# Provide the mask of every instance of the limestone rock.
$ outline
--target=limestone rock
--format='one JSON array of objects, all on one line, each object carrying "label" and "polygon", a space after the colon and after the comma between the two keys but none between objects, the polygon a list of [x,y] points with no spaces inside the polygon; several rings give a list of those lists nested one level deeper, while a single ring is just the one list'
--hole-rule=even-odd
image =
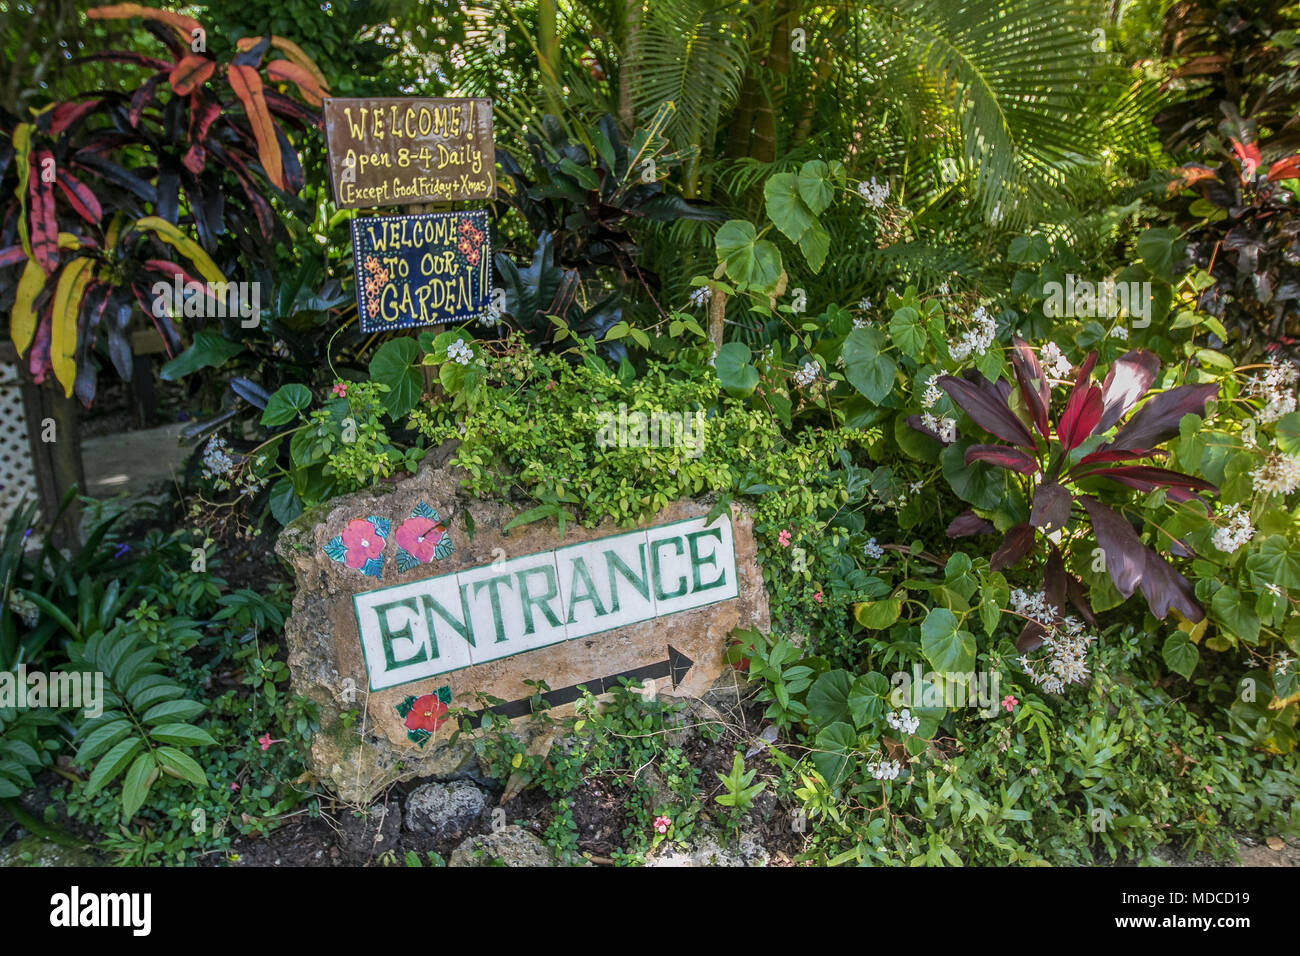
[{"label": "limestone rock", "polygon": [[702,822],[697,824],[685,849],[676,846],[662,845],[644,864],[649,867],[755,867],[768,865],[769,855],[756,832],[742,829],[729,841],[725,840],[721,830],[711,825]]},{"label": "limestone rock", "polygon": [[510,825],[494,833],[467,838],[453,853],[449,861],[450,866],[477,867],[503,865],[510,867],[556,866],[552,852],[542,840],[531,832],[517,825]]},{"label": "limestone rock", "polygon": [[[0,848],[0,867],[77,867],[98,866],[95,858],[87,851],[63,846],[34,835],[28,835],[3,848]],[[29,853],[33,856],[30,863],[22,857]]]},{"label": "limestone rock", "polygon": [[409,794],[406,801],[405,827],[408,831],[432,836],[438,842],[458,839],[475,824],[487,806],[487,795],[469,780],[457,780],[449,783],[430,783],[422,785]]},{"label": "limestone rock", "polygon": [[[724,657],[728,636],[735,627],[767,628],[768,607],[749,514],[733,504],[728,517],[735,564],[735,596],[674,612],[672,603],[655,604],[660,616],[465,666],[433,676],[372,690],[353,597],[381,589],[402,587],[393,600],[410,602],[411,611],[392,611],[388,647],[401,646],[400,661],[416,660],[417,629],[435,630],[428,603],[420,617],[412,594],[433,587],[446,587],[447,576],[476,569],[481,579],[497,561],[509,561],[638,530],[703,519],[712,506],[708,499],[677,500],[637,528],[567,526],[564,536],[550,520],[504,530],[517,513],[507,506],[470,499],[460,488],[465,472],[445,465],[451,451],[445,447],[432,452],[415,476],[331,500],[287,525],[276,542],[277,553],[292,565],[296,578],[295,597],[285,636],[294,691],[319,705],[321,729],[313,738],[308,760],[314,775],[348,804],[367,807],[391,783],[415,777],[452,777],[473,767],[474,752],[467,733],[451,744],[455,723],[446,710],[479,710],[481,693],[524,706],[536,688],[525,681],[543,680],[554,690],[592,684],[606,677],[653,667],[668,675],[656,679],[659,694],[701,697],[727,668]],[[443,526],[454,551],[433,550],[422,536],[411,552],[398,553],[398,532],[418,513]],[[385,533],[363,541],[354,537],[345,555],[339,542],[350,524],[375,518]],[[469,634],[454,638],[474,648],[473,634],[484,635],[462,593],[461,608]],[[685,537],[680,536],[661,549],[665,565],[685,561]],[[672,582],[685,584],[691,577],[691,565],[672,572]],[[552,717],[572,712],[571,702],[552,708]],[[694,587],[704,590],[713,583],[694,575]],[[374,565],[353,567],[369,554]],[[520,582],[517,600],[525,596],[528,588]]]}]

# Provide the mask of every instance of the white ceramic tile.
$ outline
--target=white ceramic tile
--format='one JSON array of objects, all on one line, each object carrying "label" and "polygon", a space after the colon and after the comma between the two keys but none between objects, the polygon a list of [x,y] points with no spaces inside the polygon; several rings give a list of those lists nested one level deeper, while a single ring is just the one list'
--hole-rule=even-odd
[{"label": "white ceramic tile", "polygon": [[354,609],[372,691],[390,687],[469,666],[471,662],[468,642],[431,607],[434,601],[446,610],[454,622],[461,623],[463,616],[455,574],[405,584],[354,595]]},{"label": "white ceramic tile", "polygon": [[556,560],[563,600],[568,613],[566,619],[569,640],[649,619],[656,615],[651,588],[645,531],[638,531],[604,538],[556,549]]},{"label": "white ceramic tile", "polygon": [[[470,652],[471,660],[477,664],[560,642],[566,639],[565,619],[553,551],[508,560],[496,568],[490,565],[458,572],[459,584],[471,617],[475,644]],[[494,591],[496,595],[496,609],[493,605]],[[525,593],[533,599],[525,602]]]},{"label": "white ceramic tile", "polygon": [[707,526],[703,517],[647,529],[649,560],[653,582],[652,592],[658,617],[736,597],[738,592],[732,531],[729,516],[724,513]]}]

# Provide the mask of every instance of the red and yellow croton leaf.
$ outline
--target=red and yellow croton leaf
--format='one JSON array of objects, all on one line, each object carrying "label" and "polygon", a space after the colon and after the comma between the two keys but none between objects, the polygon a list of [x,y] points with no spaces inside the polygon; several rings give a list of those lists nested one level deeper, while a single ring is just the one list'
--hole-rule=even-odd
[{"label": "red and yellow croton leaf", "polygon": [[50,360],[56,379],[63,385],[66,397],[72,396],[77,371],[76,362],[77,328],[84,292],[93,277],[93,260],[86,257],[77,257],[64,267],[55,292],[51,317]]},{"label": "red and yellow croton leaf", "polygon": [[194,31],[201,29],[199,22],[191,17],[170,11],[147,7],[132,2],[93,8],[87,11],[86,15],[89,19],[108,20],[138,18],[158,21],[174,29],[187,45],[192,39]]},{"label": "red and yellow croton leaf", "polygon": [[189,95],[196,87],[200,86],[210,78],[216,67],[215,60],[194,53],[183,56],[169,75],[169,82],[176,95]]},{"label": "red and yellow croton leaf", "polygon": [[288,60],[274,60],[266,64],[267,77],[276,81],[295,83],[305,100],[313,106],[320,106],[327,92],[310,72],[303,67]]},{"label": "red and yellow croton leaf", "polygon": [[[302,49],[289,39],[273,35],[270,40],[270,46],[282,52],[291,62],[307,71],[315,79],[317,87],[328,92],[328,83],[323,73],[315,63]],[[250,36],[239,39],[236,44],[237,48],[242,52],[246,52],[256,46],[264,38],[257,36]]]},{"label": "red and yellow croton leaf", "polygon": [[279,144],[273,123],[266,105],[261,78],[252,66],[232,64],[227,67],[229,82],[244,107],[257,144],[259,159],[268,178],[277,188],[284,190],[283,169]]}]

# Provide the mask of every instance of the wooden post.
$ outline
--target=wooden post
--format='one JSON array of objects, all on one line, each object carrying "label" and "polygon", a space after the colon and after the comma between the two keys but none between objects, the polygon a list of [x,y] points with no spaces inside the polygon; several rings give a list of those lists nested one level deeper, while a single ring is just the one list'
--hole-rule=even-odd
[{"label": "wooden post", "polygon": [[74,399],[65,397],[61,388],[52,381],[38,386],[32,378],[26,362],[18,360],[11,345],[4,343],[2,347],[5,360],[17,362],[19,370],[27,430],[40,509],[56,546],[74,548],[80,545],[80,521],[82,508],[75,498],[60,518],[58,511],[63,497],[73,485],[84,494],[85,480],[80,448],[78,408]]}]

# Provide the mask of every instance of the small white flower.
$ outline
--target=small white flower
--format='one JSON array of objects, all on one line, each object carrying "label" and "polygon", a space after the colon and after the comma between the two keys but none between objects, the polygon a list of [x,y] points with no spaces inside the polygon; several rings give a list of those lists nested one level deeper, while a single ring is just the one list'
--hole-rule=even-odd
[{"label": "small white flower", "polygon": [[692,307],[698,308],[709,302],[712,297],[713,291],[711,287],[705,285],[695,288],[690,294],[689,299]]},{"label": "small white flower", "polygon": [[973,327],[964,331],[960,339],[949,343],[949,352],[954,360],[963,361],[972,354],[984,355],[991,346],[996,336],[996,322],[989,314],[984,306],[980,306],[972,316]]},{"label": "small white flower", "polygon": [[1227,519],[1226,524],[1216,529],[1212,538],[1215,548],[1224,552],[1231,553],[1247,543],[1255,533],[1250,521],[1249,512],[1243,512],[1238,504],[1233,504],[1221,511],[1221,516]]},{"label": "small white flower", "polygon": [[806,387],[816,381],[822,370],[818,361],[814,359],[806,362],[797,370],[793,373],[792,377],[795,383],[801,387]]},{"label": "small white flower", "polygon": [[855,317],[852,321],[853,329],[863,329],[868,328],[869,324],[866,319],[859,317]]},{"label": "small white flower", "polygon": [[1108,332],[1109,336],[1126,341],[1129,337],[1129,331],[1127,327],[1122,325],[1117,325]]},{"label": "small white flower", "polygon": [[869,182],[863,181],[858,183],[857,190],[862,198],[873,208],[882,208],[887,203],[889,195],[889,188],[887,184],[878,184],[874,176]]},{"label": "small white flower", "polygon": [[868,771],[872,777],[878,780],[895,780],[901,772],[902,768],[900,762],[882,757],[868,764]]},{"label": "small white flower", "polygon": [[1040,360],[1047,375],[1052,378],[1061,379],[1067,378],[1072,370],[1072,365],[1064,356],[1055,342],[1048,342],[1041,347],[1040,354]]},{"label": "small white flower", "polygon": [[930,376],[927,381],[926,386],[921,399],[921,404],[924,409],[930,409],[942,398],[943,393],[937,385],[938,375],[937,373]]},{"label": "small white flower", "polygon": [[1260,493],[1286,495],[1300,487],[1300,460],[1289,455],[1274,452],[1270,454],[1263,465],[1251,472],[1255,490]]},{"label": "small white flower", "polygon": [[911,715],[909,709],[905,708],[900,712],[891,712],[886,718],[888,725],[892,728],[907,734],[914,734],[919,726],[919,719]]},{"label": "small white flower", "polygon": [[858,301],[857,308],[863,311],[869,311],[872,307],[872,303],[869,297],[865,296]]},{"label": "small white flower", "polygon": [[873,560],[879,560],[883,558],[884,554],[883,548],[877,544],[877,538],[871,537],[864,546],[863,550],[865,556]]},{"label": "small white flower", "polygon": [[447,348],[447,353],[448,359],[455,361],[462,365],[467,365],[473,360],[473,353],[469,346],[465,344],[463,339],[458,339]]}]

